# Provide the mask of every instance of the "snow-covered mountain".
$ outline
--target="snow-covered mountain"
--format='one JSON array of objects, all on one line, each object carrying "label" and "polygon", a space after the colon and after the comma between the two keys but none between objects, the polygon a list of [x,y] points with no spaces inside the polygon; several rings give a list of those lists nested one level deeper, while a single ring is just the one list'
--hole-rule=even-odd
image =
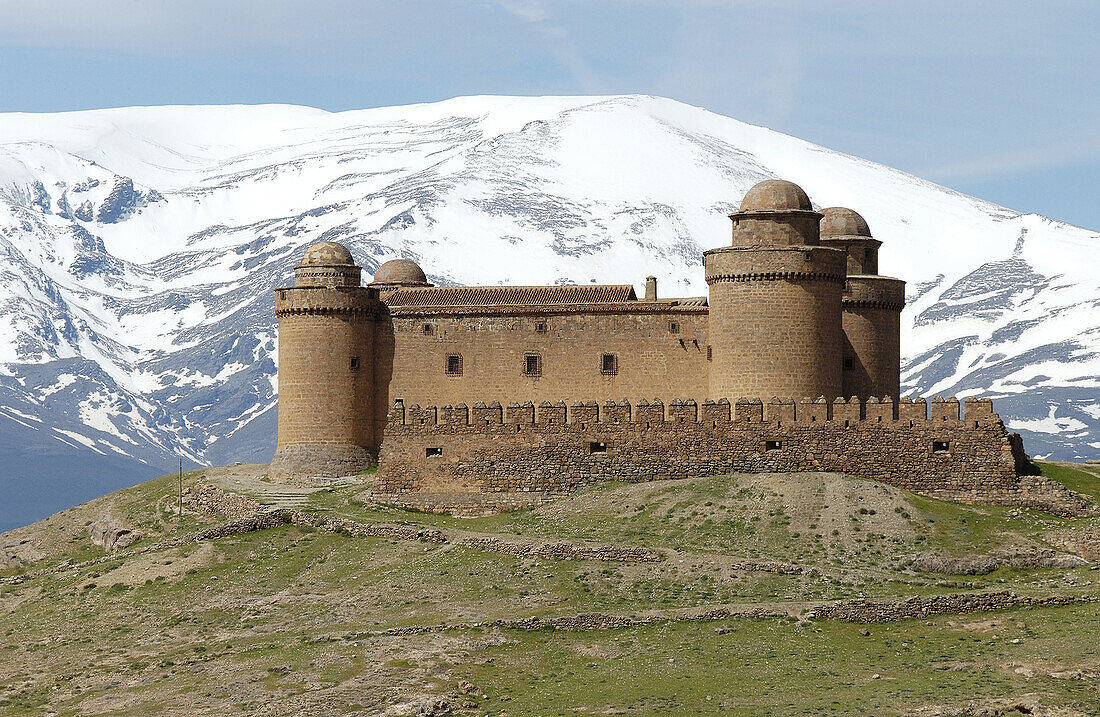
[{"label": "snow-covered mountain", "polygon": [[986,203],[886,167],[666,99],[628,96],[547,98],[471,97],[433,104],[336,113],[291,106],[151,107],[53,114],[0,114],[0,443],[0,482],[142,476],[171,469],[179,455],[191,464],[268,459],[275,443],[276,335],[271,289],[287,283],[304,245],[325,238],[347,243],[369,275],[382,261],[401,256],[417,261],[440,283],[641,282],[648,273],[660,277],[663,294],[704,294],[700,252],[728,242],[728,214],[751,185],[765,178],[784,177],[803,185],[817,206],[844,205],[861,212],[882,242],[881,272],[908,280],[909,301],[903,320],[904,386],[918,394],[992,395],[1011,428],[1021,431],[1030,452],[1067,458],[1100,457],[1100,233]]}]

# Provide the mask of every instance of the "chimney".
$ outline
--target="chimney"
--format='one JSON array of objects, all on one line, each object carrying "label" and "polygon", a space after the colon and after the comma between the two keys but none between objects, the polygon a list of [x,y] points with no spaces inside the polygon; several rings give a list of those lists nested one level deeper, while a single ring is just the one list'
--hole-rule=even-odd
[{"label": "chimney", "polygon": [[645,301],[655,301],[657,298],[657,280],[655,276],[646,276],[645,293]]}]

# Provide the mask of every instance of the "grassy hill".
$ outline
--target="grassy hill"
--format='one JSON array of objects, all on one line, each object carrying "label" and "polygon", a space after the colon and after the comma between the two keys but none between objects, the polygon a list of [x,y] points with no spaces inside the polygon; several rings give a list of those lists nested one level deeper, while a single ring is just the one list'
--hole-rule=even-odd
[{"label": "grassy hill", "polygon": [[[1035,510],[950,504],[865,481],[830,474],[744,475],[643,484],[606,483],[530,510],[469,520],[373,504],[363,484],[313,491],[285,489],[262,480],[262,467],[240,466],[184,474],[188,501],[178,517],[175,476],[156,479],[84,504],[0,537],[0,712],[7,714],[510,714],[1094,714],[1100,711],[1100,601],[1100,518],[1058,518]],[[1043,473],[1096,500],[1100,493],[1096,467],[1042,464]],[[113,553],[92,538],[129,529]],[[265,528],[234,521],[254,511],[270,512]],[[957,612],[980,598],[1005,609]],[[914,617],[878,623],[884,606]],[[836,620],[812,617],[839,600]]]}]

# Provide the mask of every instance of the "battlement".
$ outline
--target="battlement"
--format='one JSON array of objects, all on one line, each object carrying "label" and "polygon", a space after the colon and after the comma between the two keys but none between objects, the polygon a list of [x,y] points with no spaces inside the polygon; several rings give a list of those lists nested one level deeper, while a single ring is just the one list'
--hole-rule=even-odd
[{"label": "battlement", "polygon": [[388,414],[388,425],[396,430],[403,426],[430,427],[434,426],[553,425],[643,424],[648,428],[688,423],[699,424],[767,424],[775,426],[824,424],[847,426],[859,423],[872,423],[893,428],[909,428],[968,423],[975,427],[999,425],[1001,421],[990,399],[968,397],[961,402],[956,397],[936,397],[932,399],[904,397],[895,402],[890,396],[865,400],[838,398],[831,402],[822,397],[799,399],[774,397],[768,400],[742,398],[733,403],[726,399],[697,401],[675,399],[667,404],[659,400],[606,401],[602,405],[595,401],[555,402],[513,402],[504,406],[499,402],[434,406],[406,405],[398,400]]},{"label": "battlement", "polygon": [[1008,433],[988,398],[835,399],[772,399],[638,401],[500,402],[433,406],[393,404],[383,433],[375,491],[383,495],[407,492],[560,494],[600,480],[646,481],[738,473],[826,471],[864,477],[937,497],[980,503],[1041,504],[1051,497],[1036,497],[1020,475],[1026,461],[1018,435]]}]

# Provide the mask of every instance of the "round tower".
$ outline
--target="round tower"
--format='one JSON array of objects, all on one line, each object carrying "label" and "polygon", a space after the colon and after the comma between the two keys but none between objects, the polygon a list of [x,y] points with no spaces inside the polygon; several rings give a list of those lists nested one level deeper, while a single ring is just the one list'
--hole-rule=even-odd
[{"label": "round tower", "polygon": [[846,272],[844,251],[820,245],[820,214],[814,211],[807,195],[798,185],[782,180],[767,180],[749,189],[738,211],[730,215],[733,225],[732,245],[704,252],[705,277],[709,287],[709,330],[712,351],[708,390],[712,398],[825,397],[830,401],[841,394],[841,296]]},{"label": "round tower", "polygon": [[882,243],[874,239],[864,218],[853,210],[840,207],[822,209],[821,244],[843,250],[847,256],[847,276],[842,302],[842,322],[844,337],[842,368],[844,397],[857,396],[861,398],[891,396],[898,399],[900,391],[900,317],[904,304],[904,281],[878,275],[878,250]]},{"label": "round tower", "polygon": [[276,289],[275,309],[279,326],[278,361],[278,447],[268,473],[273,479],[286,480],[349,475],[376,462],[378,445],[372,402],[374,390],[374,325],[379,306],[377,289],[361,286],[361,271],[344,245],[325,241],[309,246],[295,272],[294,287]]}]

